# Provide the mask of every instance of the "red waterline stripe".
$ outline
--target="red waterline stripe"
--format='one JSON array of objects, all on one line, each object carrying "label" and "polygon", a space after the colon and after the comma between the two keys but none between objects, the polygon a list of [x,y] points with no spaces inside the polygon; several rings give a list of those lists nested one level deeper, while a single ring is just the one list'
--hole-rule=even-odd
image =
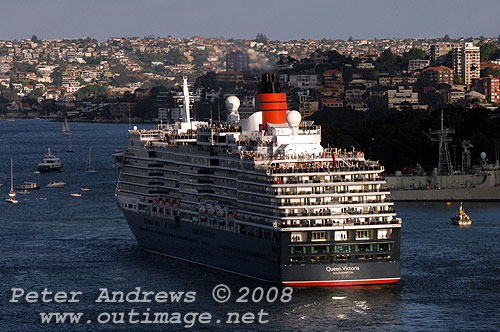
[{"label": "red waterline stripe", "polygon": [[314,281],[296,282],[290,281],[292,282],[283,282],[284,285],[295,287],[309,287],[340,286],[347,286],[366,285],[383,284],[394,283],[401,279],[399,278],[395,278],[391,279],[386,279],[364,280],[354,280],[332,281]]}]

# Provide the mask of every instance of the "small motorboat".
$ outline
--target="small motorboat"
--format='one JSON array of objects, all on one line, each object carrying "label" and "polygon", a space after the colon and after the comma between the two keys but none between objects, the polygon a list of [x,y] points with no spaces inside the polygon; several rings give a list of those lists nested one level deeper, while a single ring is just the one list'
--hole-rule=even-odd
[{"label": "small motorboat", "polygon": [[18,189],[17,194],[29,195],[30,193],[30,191],[28,190],[19,190]]},{"label": "small motorboat", "polygon": [[82,194],[80,193],[71,193],[70,196],[75,197],[82,197]]},{"label": "small motorboat", "polygon": [[470,218],[463,210],[462,202],[461,201],[459,210],[453,218],[451,218],[453,224],[458,225],[464,226],[472,224]]},{"label": "small motorboat", "polygon": [[46,187],[49,188],[60,188],[64,187],[66,183],[61,181],[50,181],[52,182],[48,183]]},{"label": "small motorboat", "polygon": [[33,190],[37,190],[41,188],[40,187],[36,182],[28,181],[26,181],[22,184],[17,185],[16,190],[21,191]]},{"label": "small motorboat", "polygon": [[84,192],[86,191],[90,191],[91,190],[87,187],[81,187],[80,190]]}]

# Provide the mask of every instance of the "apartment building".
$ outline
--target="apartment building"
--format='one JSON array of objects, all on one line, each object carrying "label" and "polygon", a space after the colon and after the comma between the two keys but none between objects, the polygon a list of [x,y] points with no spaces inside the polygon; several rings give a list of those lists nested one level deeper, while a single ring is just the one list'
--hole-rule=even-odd
[{"label": "apartment building", "polygon": [[472,79],[478,79],[480,76],[480,48],[476,46],[471,42],[467,42],[457,47],[452,50],[452,57],[453,67],[454,73],[458,75],[462,80],[463,84],[464,84],[468,87],[470,87],[472,83]]},{"label": "apartment building", "polygon": [[422,59],[412,59],[414,60],[409,60],[408,69],[409,72],[414,72],[414,71],[423,69],[429,66],[430,64],[430,60]]},{"label": "apartment building", "polygon": [[435,85],[444,84],[452,85],[453,83],[453,70],[445,66],[441,66],[437,67],[430,67],[423,70],[422,75],[423,75],[432,81]]},{"label": "apartment building", "polygon": [[307,117],[312,115],[313,114],[318,111],[319,107],[319,102],[315,101],[304,101],[299,103],[299,111],[303,117]]},{"label": "apartment building", "polygon": [[250,62],[248,53],[240,51],[236,51],[226,55],[226,70],[229,71],[236,71],[241,72],[250,70],[249,63]]},{"label": "apartment building", "polygon": [[392,89],[387,91],[388,105],[389,108],[394,108],[399,110],[404,108],[406,106],[410,106],[414,109],[426,109],[428,105],[419,105],[418,93],[413,91],[411,87],[407,88],[400,86],[396,89]]},{"label": "apartment building", "polygon": [[473,79],[472,86],[479,88],[484,92],[486,97],[489,102],[494,103],[500,103],[500,79],[496,77],[490,76],[488,77],[484,77],[477,79]]},{"label": "apartment building", "polygon": [[437,63],[442,64],[446,62],[448,53],[452,51],[455,48],[459,47],[461,45],[458,43],[436,43],[438,44],[434,44],[430,45],[429,52],[430,60]]},{"label": "apartment building", "polygon": [[324,82],[324,86],[328,88],[333,87],[340,86],[338,85],[343,85],[344,82],[343,77],[343,72],[339,70],[327,70],[322,74]]},{"label": "apartment building", "polygon": [[308,88],[317,88],[321,87],[321,83],[318,78],[318,74],[307,74],[303,73],[305,74],[291,74],[289,77],[289,81],[288,83],[289,87]]}]

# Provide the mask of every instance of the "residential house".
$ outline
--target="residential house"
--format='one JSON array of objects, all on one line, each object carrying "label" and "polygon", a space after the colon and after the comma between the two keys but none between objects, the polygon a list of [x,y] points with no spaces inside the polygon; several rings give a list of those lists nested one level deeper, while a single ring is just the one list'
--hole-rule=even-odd
[{"label": "residential house", "polygon": [[431,67],[427,68],[422,71],[422,75],[432,81],[435,85],[444,84],[453,85],[453,77],[454,75],[453,70],[445,66],[440,66],[438,67]]},{"label": "residential house", "polygon": [[332,98],[322,98],[321,101],[322,106],[332,108],[341,108],[345,105],[344,104],[342,99]]},{"label": "residential house", "polygon": [[400,86],[396,89],[392,89],[387,91],[388,105],[389,108],[394,108],[400,110],[407,107],[411,107],[413,109],[427,109],[427,105],[419,105],[419,99],[418,93],[413,91],[411,87],[407,88]]},{"label": "residential house", "polygon": [[409,60],[408,71],[410,72],[414,72],[414,71],[423,69],[429,66],[430,64],[430,60],[420,59],[411,59],[413,60]]},{"label": "residential house", "polygon": [[322,74],[323,78],[324,86],[327,88],[340,86],[343,85],[344,81],[343,76],[343,72],[339,70],[327,70]]},{"label": "residential house", "polygon": [[307,117],[310,116],[319,110],[319,102],[315,101],[301,101],[303,102],[299,102],[299,111],[303,117]]},{"label": "residential house", "polygon": [[317,74],[312,73],[308,74],[307,73],[304,73],[300,74],[291,74],[289,77],[288,87],[307,88],[317,88],[321,87],[321,83],[319,79]]}]

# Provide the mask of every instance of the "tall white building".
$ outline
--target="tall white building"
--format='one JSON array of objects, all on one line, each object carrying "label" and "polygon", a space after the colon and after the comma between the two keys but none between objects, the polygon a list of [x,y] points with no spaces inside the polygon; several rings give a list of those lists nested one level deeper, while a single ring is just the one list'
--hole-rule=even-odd
[{"label": "tall white building", "polygon": [[465,85],[470,86],[472,82],[472,79],[480,78],[480,48],[471,43],[472,42],[468,42],[458,47],[453,49],[453,67],[454,73],[460,76],[462,80]]}]

